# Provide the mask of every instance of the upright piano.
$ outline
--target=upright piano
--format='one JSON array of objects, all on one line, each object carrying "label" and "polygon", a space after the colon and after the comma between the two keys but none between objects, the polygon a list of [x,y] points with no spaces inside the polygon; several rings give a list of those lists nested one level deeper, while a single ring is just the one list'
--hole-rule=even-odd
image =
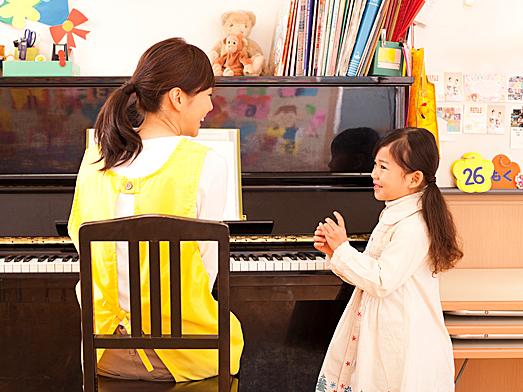
[{"label": "upright piano", "polygon": [[[214,110],[207,116],[203,128],[240,128],[243,209],[248,225],[231,223],[231,308],[243,325],[245,347],[241,362],[240,391],[313,391],[324,355],[337,322],[352,292],[352,288],[328,271],[323,256],[312,247],[312,233],[317,224],[336,209],[345,216],[352,243],[362,251],[383,206],[373,198],[371,171],[373,146],[386,131],[404,125],[406,91],[412,80],[408,78],[360,78],[219,78],[213,96]],[[0,78],[0,301],[0,391],[81,391],[80,336],[80,313],[74,290],[78,278],[79,258],[65,230],[74,190],[75,178],[85,145],[85,129],[92,127],[101,106],[109,94],[127,79],[117,77],[80,77],[76,78]],[[140,116],[131,104],[130,114],[138,123]]]}]

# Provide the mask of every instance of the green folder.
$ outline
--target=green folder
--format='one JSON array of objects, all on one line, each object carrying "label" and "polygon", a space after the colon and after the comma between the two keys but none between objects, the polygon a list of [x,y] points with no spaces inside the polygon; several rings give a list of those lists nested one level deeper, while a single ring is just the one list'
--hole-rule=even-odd
[{"label": "green folder", "polygon": [[402,76],[403,64],[404,60],[403,55],[402,44],[398,42],[386,41],[379,40],[373,59],[369,75],[384,76]]}]

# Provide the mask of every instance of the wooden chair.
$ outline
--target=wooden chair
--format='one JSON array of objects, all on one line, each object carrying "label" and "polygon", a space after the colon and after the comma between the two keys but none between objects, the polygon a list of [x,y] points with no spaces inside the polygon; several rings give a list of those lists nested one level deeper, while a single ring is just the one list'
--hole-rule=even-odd
[{"label": "wooden chair", "polygon": [[[230,324],[229,301],[229,231],[227,225],[217,222],[161,215],[141,215],[136,216],[82,224],[79,231],[83,358],[84,368],[83,379],[85,392],[92,392],[101,389],[113,391],[121,390],[130,391],[136,390],[161,391],[196,390],[197,384],[203,387],[199,390],[224,392],[230,390]],[[106,379],[97,375],[96,348],[117,349],[141,348],[146,349],[218,349],[218,378],[194,382],[194,388],[183,384],[193,384],[193,382],[185,383],[154,382]],[[197,241],[217,241],[219,249],[218,281],[218,335],[182,335],[181,310],[180,249],[180,241]],[[132,330],[130,335],[95,335],[93,327],[93,301],[91,243],[97,241],[126,241],[129,246],[130,313]],[[162,335],[161,310],[159,241],[169,242],[170,264],[170,289],[171,331],[170,335]],[[142,331],[142,320],[140,290],[140,268],[139,245],[141,241],[149,241],[151,335],[145,335]],[[105,379],[105,383],[98,383],[98,379]],[[218,383],[218,388],[209,386]]]}]

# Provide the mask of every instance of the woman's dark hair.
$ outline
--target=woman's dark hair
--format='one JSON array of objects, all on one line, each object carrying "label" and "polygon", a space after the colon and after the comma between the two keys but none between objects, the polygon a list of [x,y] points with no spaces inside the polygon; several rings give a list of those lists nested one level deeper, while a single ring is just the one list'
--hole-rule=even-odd
[{"label": "woman's dark hair", "polygon": [[456,228],[451,214],[437,185],[435,176],[439,163],[439,153],[435,138],[431,132],[422,128],[404,128],[390,131],[376,146],[374,156],[382,147],[389,146],[389,151],[395,162],[407,173],[418,171],[423,172],[425,189],[421,198],[422,202],[422,213],[427,226],[430,240],[429,254],[433,263],[433,272],[436,273],[450,269],[464,256],[457,239]]},{"label": "woman's dark hair", "polygon": [[128,114],[129,102],[132,94],[136,94],[136,101],[137,109],[143,113],[147,112],[154,113],[160,109],[161,99],[165,94],[173,88],[178,87],[189,95],[194,95],[214,86],[214,74],[210,63],[205,53],[195,46],[188,44],[181,38],[170,38],[155,44],[142,55],[131,79],[111,94],[103,106],[97,118],[95,125],[95,136],[100,146],[101,157],[100,161],[104,161],[103,171],[124,163],[136,157],[143,148],[141,139],[134,129]]}]

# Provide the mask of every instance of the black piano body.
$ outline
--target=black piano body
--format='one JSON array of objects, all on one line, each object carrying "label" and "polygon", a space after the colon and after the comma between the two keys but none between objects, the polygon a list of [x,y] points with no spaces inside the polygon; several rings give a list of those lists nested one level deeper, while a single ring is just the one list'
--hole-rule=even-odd
[{"label": "black piano body", "polygon": [[[369,148],[366,133],[374,130],[377,136],[404,123],[406,91],[411,78],[219,78],[213,97],[215,109],[207,118],[204,127],[240,128],[241,137],[243,210],[248,220],[272,221],[274,225],[271,235],[234,236],[230,248],[237,261],[251,263],[231,273],[231,308],[241,321],[245,339],[245,348],[241,363],[240,386],[241,391],[313,391],[323,357],[337,322],[352,292],[352,287],[329,272],[311,264],[317,255],[312,247],[311,234],[316,224],[335,209],[345,215],[355,245],[362,250],[383,206],[374,200],[369,172]],[[125,78],[0,78],[0,157],[0,315],[0,391],[81,391],[80,345],[80,314],[74,291],[78,278],[76,252],[64,232],[74,190],[75,173],[80,162],[85,142],[85,129],[91,127],[102,104],[110,92],[124,82]],[[287,270],[265,270],[264,263],[252,260],[258,256],[265,260],[267,255],[288,259],[293,266]],[[352,155],[334,160],[334,138],[341,133],[351,136],[340,146]],[[366,145],[362,151],[355,151],[353,144]],[[275,134],[285,141],[275,145]]]}]

